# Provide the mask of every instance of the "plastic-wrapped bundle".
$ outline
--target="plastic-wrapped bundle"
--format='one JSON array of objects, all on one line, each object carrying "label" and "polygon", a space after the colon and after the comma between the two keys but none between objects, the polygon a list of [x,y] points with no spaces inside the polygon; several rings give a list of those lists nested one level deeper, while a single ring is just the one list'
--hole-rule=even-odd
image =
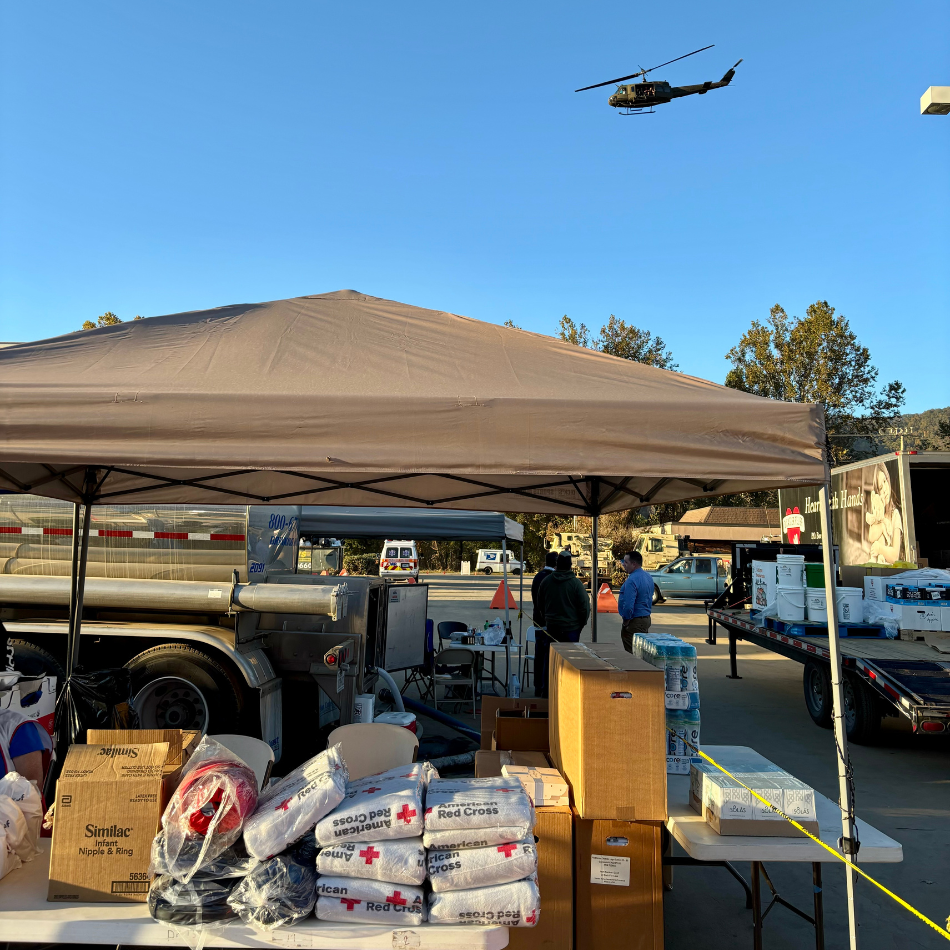
[{"label": "plastic-wrapped bundle", "polygon": [[525,839],[533,829],[535,821],[534,807],[523,786],[517,779],[490,778],[436,780],[429,785],[426,798],[425,828],[427,833],[460,829],[491,829],[499,827],[524,828],[523,832],[512,840],[519,841]]},{"label": "plastic-wrapped bundle", "polygon": [[29,861],[39,853],[37,844],[40,836],[43,813],[42,797],[35,783],[15,772],[9,772],[0,779],[0,794],[9,797],[18,805],[26,821],[27,829],[27,838],[17,851],[23,861]]},{"label": "plastic-wrapped bundle", "polygon": [[244,840],[249,854],[262,859],[278,854],[313,830],[316,824],[342,801],[346,790],[347,775],[339,744],[320,753],[267,789],[260,799],[253,815],[247,820],[244,831]]},{"label": "plastic-wrapped bundle", "polygon": [[318,919],[332,921],[367,922],[378,923],[384,926],[405,926],[422,922],[426,919],[424,895],[421,888],[371,880],[320,875],[317,882],[317,901],[316,912]]},{"label": "plastic-wrapped bundle", "polygon": [[243,922],[259,930],[268,931],[280,926],[296,922],[309,916],[314,907],[316,896],[315,891],[316,873],[311,862],[303,860],[300,853],[289,852],[267,860],[256,866],[234,889],[229,899],[229,905],[241,918]]},{"label": "plastic-wrapped bundle", "polygon": [[[259,863],[257,859],[247,854],[242,840],[238,839],[233,845],[194,871],[191,880],[217,880],[243,877]],[[166,840],[164,831],[159,831],[152,843],[150,868],[152,873],[160,875],[169,874],[169,865],[166,849]],[[201,854],[202,838],[186,839],[177,857],[177,868],[187,869],[190,862],[196,865]]]},{"label": "plastic-wrapped bundle", "polygon": [[12,799],[5,795],[0,795],[0,827],[5,835],[7,848],[12,851],[23,861],[28,861],[35,857],[37,851],[34,845],[30,842],[29,829],[23,813],[18,804]]},{"label": "plastic-wrapped bundle", "polygon": [[316,857],[316,870],[322,875],[351,877],[411,885],[422,885],[426,876],[426,854],[420,837],[370,842],[344,842],[322,849]]},{"label": "plastic-wrapped bundle", "polygon": [[423,832],[423,796],[427,783],[430,766],[425,762],[393,769],[349,783],[343,800],[334,810],[317,824],[315,831],[318,844],[325,847],[346,840],[358,842],[417,837]]},{"label": "plastic-wrapped bundle", "polygon": [[533,829],[526,823],[514,826],[499,826],[490,828],[468,829],[452,829],[440,831],[425,831],[422,844],[428,849],[452,850],[487,847],[520,841],[528,837]]},{"label": "plastic-wrapped bundle", "polygon": [[16,853],[8,847],[6,834],[4,830],[0,827],[0,880],[9,872],[21,866],[22,862]]},{"label": "plastic-wrapped bundle", "polygon": [[222,745],[205,735],[196,749],[162,817],[162,827],[164,834],[164,865],[169,874],[181,882],[187,882],[204,865],[211,862],[236,842],[240,836],[245,818],[253,811],[257,801],[257,779],[252,769]]},{"label": "plastic-wrapped bundle", "polygon": [[510,843],[484,848],[451,850],[431,850],[428,855],[428,871],[433,892],[440,892],[476,888],[509,883],[521,880],[537,872],[537,853],[533,839],[516,843]]},{"label": "plastic-wrapped bundle", "polygon": [[525,879],[517,882],[487,887],[437,893],[433,892],[429,897],[429,923],[496,925],[512,927],[531,927],[537,925],[540,909],[540,897],[535,879]]},{"label": "plastic-wrapped bundle", "polygon": [[210,880],[194,879],[186,883],[179,882],[169,875],[160,875],[153,880],[148,893],[148,907],[150,915],[157,920],[184,928],[195,929],[236,918],[236,912],[226,903],[235,882],[224,884]]}]

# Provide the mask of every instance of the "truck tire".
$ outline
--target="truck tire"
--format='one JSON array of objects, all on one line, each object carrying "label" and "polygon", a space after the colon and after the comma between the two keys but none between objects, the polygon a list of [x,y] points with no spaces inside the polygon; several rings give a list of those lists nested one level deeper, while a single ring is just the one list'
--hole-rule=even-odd
[{"label": "truck tire", "polygon": [[133,701],[142,720],[141,728],[164,728],[193,729],[213,733],[231,733],[239,731],[244,705],[244,687],[235,674],[216,658],[187,644],[164,644],[149,649],[135,656],[125,666],[131,671]]},{"label": "truck tire", "polygon": [[824,664],[808,661],[804,667],[803,682],[805,703],[809,713],[815,724],[823,728],[829,728],[832,723],[832,696],[830,672]]},{"label": "truck tire", "polygon": [[663,602],[664,599],[658,587],[659,586],[654,585],[652,600],[652,604],[656,605]]},{"label": "truck tire", "polygon": [[487,566],[483,569],[485,576],[490,575],[493,573],[493,569],[489,566]]},{"label": "truck tire", "polygon": [[879,731],[881,716],[875,697],[867,686],[859,680],[847,674],[844,676],[843,689],[845,728],[848,740],[860,744],[868,744],[874,741]]},{"label": "truck tire", "polygon": [[30,642],[20,639],[8,638],[8,647],[13,649],[14,669],[31,677],[48,675],[57,677],[57,682],[60,688],[66,677],[65,670],[58,659],[46,650]]}]

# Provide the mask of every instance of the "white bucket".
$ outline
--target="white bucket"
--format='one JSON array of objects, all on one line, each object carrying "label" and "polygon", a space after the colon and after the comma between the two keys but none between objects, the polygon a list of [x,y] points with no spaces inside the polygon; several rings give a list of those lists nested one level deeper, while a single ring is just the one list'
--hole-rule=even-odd
[{"label": "white bucket", "polygon": [[806,603],[807,619],[814,622],[827,623],[827,612],[826,591],[822,588],[806,588]]},{"label": "white bucket", "polygon": [[776,561],[777,577],[779,586],[805,586],[804,579],[804,555],[778,555]]},{"label": "white bucket", "polygon": [[863,589],[850,587],[836,587],[836,596],[837,613],[839,622],[852,623],[863,622]]},{"label": "white bucket", "polygon": [[805,620],[805,589],[800,585],[793,585],[787,586],[779,585],[776,590],[776,596],[778,616],[780,620],[793,622]]},{"label": "white bucket", "polygon": [[418,732],[417,731],[416,717],[414,713],[395,711],[378,714],[373,721],[379,723],[386,723],[403,727],[414,733]]}]

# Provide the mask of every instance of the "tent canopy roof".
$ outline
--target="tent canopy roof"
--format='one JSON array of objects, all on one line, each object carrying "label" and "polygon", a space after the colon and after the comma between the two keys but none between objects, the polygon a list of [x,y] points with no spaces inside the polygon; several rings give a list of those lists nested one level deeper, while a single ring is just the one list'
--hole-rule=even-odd
[{"label": "tent canopy roof", "polygon": [[524,530],[522,525],[497,512],[438,510],[422,510],[407,508],[340,507],[336,506],[304,506],[299,526],[300,534],[340,538],[366,538],[432,540],[476,540],[505,539],[519,542],[523,541]]},{"label": "tent canopy roof", "polygon": [[821,407],[768,400],[698,379],[582,349],[541,335],[347,291],[333,293],[151,318],[0,349],[0,490],[29,491],[62,498],[117,503],[262,503],[420,506],[574,514],[597,513],[691,498],[823,482],[827,477]]}]

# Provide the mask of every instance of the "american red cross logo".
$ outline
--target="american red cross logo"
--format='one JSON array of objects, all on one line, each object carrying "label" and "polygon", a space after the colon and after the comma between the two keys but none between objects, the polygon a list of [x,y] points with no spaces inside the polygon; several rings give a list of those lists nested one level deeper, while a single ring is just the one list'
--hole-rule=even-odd
[{"label": "american red cross logo", "polygon": [[348,911],[353,911],[355,905],[361,904],[361,900],[348,898],[340,898],[340,902],[346,905]]},{"label": "american red cross logo", "polygon": [[430,807],[425,810],[424,815],[427,816],[433,811],[433,807]]},{"label": "american red cross logo", "polygon": [[363,790],[367,794],[383,790],[381,788],[373,786]]},{"label": "american red cross logo", "polygon": [[387,902],[397,905],[407,905],[407,900],[402,897],[400,891],[394,890],[393,894],[386,898]]},{"label": "american red cross logo", "polygon": [[293,799],[289,798],[281,802],[275,807],[275,811],[278,810],[282,810],[287,811],[289,806],[289,802]]},{"label": "american red cross logo", "polygon": [[380,857],[380,853],[370,844],[366,849],[360,851],[359,856],[364,859],[366,865],[371,866],[374,860]]},{"label": "american red cross logo", "polygon": [[497,851],[500,853],[504,853],[506,858],[510,858],[518,846],[516,843],[507,843],[509,844],[504,844],[497,847]]},{"label": "american red cross logo", "polygon": [[396,813],[396,817],[404,821],[407,825],[411,823],[411,819],[416,816],[417,812],[413,809],[409,808],[408,804],[404,804],[399,812]]},{"label": "american red cross logo", "polygon": [[530,924],[535,924],[537,917],[537,911],[536,909],[531,912],[531,914],[525,917],[525,923]]}]

